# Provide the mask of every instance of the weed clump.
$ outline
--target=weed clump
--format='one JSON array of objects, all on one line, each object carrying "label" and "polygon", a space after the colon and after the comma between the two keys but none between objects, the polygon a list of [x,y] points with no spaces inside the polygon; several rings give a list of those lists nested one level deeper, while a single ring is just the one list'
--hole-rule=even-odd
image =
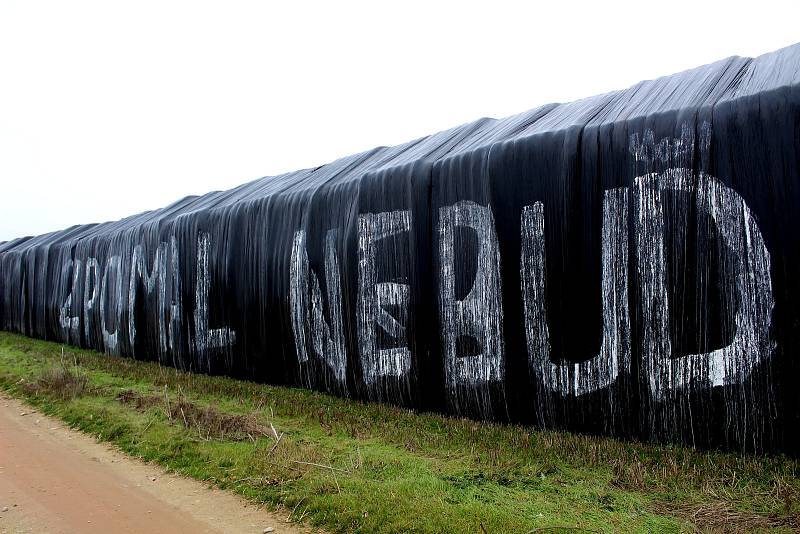
[{"label": "weed clump", "polygon": [[132,390],[125,390],[117,395],[117,400],[123,404],[131,406],[138,411],[143,412],[158,406],[162,406],[165,416],[172,422],[176,422],[191,430],[197,431],[201,438],[208,440],[214,439],[238,441],[272,435],[271,429],[260,423],[255,414],[242,415],[222,412],[211,406],[200,406],[181,395],[176,399],[170,400],[168,396],[144,395]]},{"label": "weed clump", "polygon": [[38,394],[42,393],[56,397],[62,400],[69,400],[81,396],[87,392],[88,386],[88,377],[82,374],[76,372],[64,365],[57,366],[45,369],[35,381],[27,383],[23,387],[30,394]]}]

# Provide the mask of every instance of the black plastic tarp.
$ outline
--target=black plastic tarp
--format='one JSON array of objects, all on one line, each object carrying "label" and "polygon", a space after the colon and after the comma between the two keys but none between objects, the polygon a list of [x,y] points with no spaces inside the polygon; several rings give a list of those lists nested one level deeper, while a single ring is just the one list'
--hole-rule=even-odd
[{"label": "black plastic tarp", "polygon": [[736,57],[573,103],[547,105],[506,119],[483,119],[395,147],[381,147],[315,168],[257,180],[231,190],[184,199],[162,209],[103,224],[88,225],[0,244],[0,326],[5,330],[197,371],[314,388],[340,395],[486,419],[736,450],[798,452],[799,397],[792,381],[799,377],[800,287],[800,44],[753,59]]}]

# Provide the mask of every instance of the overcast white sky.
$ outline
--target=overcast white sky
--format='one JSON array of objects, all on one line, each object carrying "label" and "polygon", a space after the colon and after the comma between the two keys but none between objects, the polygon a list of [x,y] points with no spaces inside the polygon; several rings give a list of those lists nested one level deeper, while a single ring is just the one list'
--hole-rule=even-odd
[{"label": "overcast white sky", "polygon": [[507,2],[488,0],[481,2],[352,2],[134,1],[0,0],[0,240],[59,229],[73,224],[104,221],[163,206],[186,195],[226,189],[258,177],[309,167],[380,145],[395,144],[485,116],[503,117],[547,103],[589,96],[734,55],[757,55],[800,41],[800,2],[647,2]]}]

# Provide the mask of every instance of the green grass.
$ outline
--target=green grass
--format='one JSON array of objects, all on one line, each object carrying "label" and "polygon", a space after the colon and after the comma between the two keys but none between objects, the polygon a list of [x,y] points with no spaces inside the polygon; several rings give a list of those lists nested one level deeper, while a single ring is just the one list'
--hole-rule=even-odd
[{"label": "green grass", "polygon": [[[641,532],[678,532],[727,529],[791,532],[800,525],[798,462],[792,459],[694,451],[683,447],[646,445],[596,437],[477,422],[340,399],[315,392],[180,372],[153,364],[69,348],[62,354],[60,345],[0,332],[0,387],[102,441],[109,441],[126,453],[238,493],[251,500],[289,509],[292,519],[320,526],[332,532],[383,533],[414,532],[418,533]],[[269,432],[223,436],[203,422],[233,415]],[[176,405],[214,416],[203,420],[184,417]],[[119,400],[121,394],[148,400],[139,404]],[[282,438],[276,442],[270,424]]]}]

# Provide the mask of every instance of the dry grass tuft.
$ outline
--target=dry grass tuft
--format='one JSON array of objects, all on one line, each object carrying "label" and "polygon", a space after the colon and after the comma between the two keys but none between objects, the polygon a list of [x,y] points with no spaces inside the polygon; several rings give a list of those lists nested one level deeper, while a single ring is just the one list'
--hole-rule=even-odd
[{"label": "dry grass tuft", "polygon": [[767,516],[750,511],[739,510],[731,506],[730,502],[720,501],[709,501],[711,502],[685,504],[658,502],[652,505],[656,513],[670,515],[684,519],[692,523],[698,532],[729,533],[742,533],[781,528],[789,528],[795,531],[800,528],[800,517],[796,514]]},{"label": "dry grass tuft", "polygon": [[648,488],[647,475],[647,470],[644,464],[637,459],[632,460],[627,458],[620,460],[616,460],[611,462],[613,477],[611,481],[613,485],[623,489],[632,489],[640,491],[644,491]]},{"label": "dry grass tuft", "polygon": [[133,406],[137,411],[144,411],[157,406],[163,406],[165,414],[170,421],[182,424],[188,429],[196,430],[201,438],[206,440],[217,439],[235,441],[241,441],[266,436],[273,436],[270,428],[260,423],[255,414],[241,415],[222,412],[211,406],[199,406],[181,395],[176,399],[170,399],[166,396],[143,395],[133,390],[126,390],[117,395],[117,400],[124,404]]},{"label": "dry grass tuft", "polygon": [[63,400],[73,399],[82,395],[88,390],[88,378],[71,370],[67,367],[62,365],[44,370],[35,382],[27,383],[24,387],[28,392],[33,394],[44,393],[57,397]]},{"label": "dry grass tuft", "polygon": [[131,405],[138,411],[143,412],[153,407],[164,403],[164,399],[149,395],[143,395],[131,389],[120,392],[117,396],[117,400],[123,404],[127,405]]}]

